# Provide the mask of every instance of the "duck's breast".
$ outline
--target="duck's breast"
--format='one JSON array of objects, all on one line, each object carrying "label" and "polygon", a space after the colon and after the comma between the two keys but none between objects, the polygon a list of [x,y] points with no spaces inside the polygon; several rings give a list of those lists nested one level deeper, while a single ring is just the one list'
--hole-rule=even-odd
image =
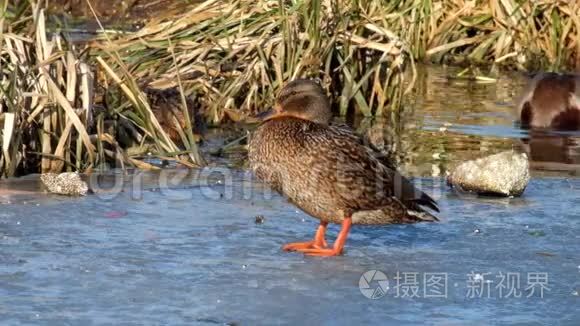
[{"label": "duck's breast", "polygon": [[292,118],[278,121],[274,120],[265,123],[254,133],[249,145],[249,155],[250,167],[258,178],[270,184],[273,188],[286,196],[292,202],[312,216],[329,222],[340,223],[345,214],[341,200],[337,193],[336,180],[336,167],[333,149],[329,142],[326,127],[305,121],[297,121]]}]

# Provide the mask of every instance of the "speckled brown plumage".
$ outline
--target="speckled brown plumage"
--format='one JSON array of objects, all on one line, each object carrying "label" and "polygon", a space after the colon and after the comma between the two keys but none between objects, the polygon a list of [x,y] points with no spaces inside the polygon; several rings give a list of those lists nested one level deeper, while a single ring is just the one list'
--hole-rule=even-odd
[{"label": "speckled brown plumage", "polygon": [[523,92],[517,104],[518,114],[522,126],[528,127],[551,128],[573,130],[580,129],[580,76],[566,74],[548,73],[543,73],[535,76]]},{"label": "speckled brown plumage", "polygon": [[254,134],[250,142],[249,160],[257,176],[271,184],[273,188],[284,194],[295,204],[311,215],[324,221],[340,224],[345,216],[353,216],[353,224],[376,224],[405,223],[423,220],[437,220],[418,206],[423,204],[436,208],[434,201],[423,193],[415,189],[412,184],[395,170],[380,162],[372,149],[364,146],[361,139],[342,126],[324,125],[290,117],[272,119],[261,126]]},{"label": "speckled brown plumage", "polygon": [[[368,145],[349,128],[343,125],[334,125],[330,123],[331,117],[329,104],[323,91],[315,82],[299,80],[289,84],[285,87],[277,101],[273,115],[260,126],[252,136],[249,145],[249,157],[250,165],[257,177],[270,184],[274,189],[288,197],[290,201],[312,216],[321,220],[321,228],[325,228],[327,223],[343,223],[349,218],[349,224],[376,224],[409,223],[421,221],[436,221],[437,218],[425,211],[421,204],[438,211],[435,201],[415,187],[394,169],[393,165],[378,156],[378,152]],[[302,251],[309,253],[319,249],[321,240],[319,239]]]}]

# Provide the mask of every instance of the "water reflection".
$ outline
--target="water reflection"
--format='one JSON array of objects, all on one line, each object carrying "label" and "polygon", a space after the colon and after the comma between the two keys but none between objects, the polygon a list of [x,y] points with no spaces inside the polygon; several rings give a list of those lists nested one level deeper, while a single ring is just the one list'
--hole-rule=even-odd
[{"label": "water reflection", "polygon": [[427,176],[438,177],[443,176],[460,162],[512,149],[523,151],[529,154],[532,174],[569,175],[578,175],[579,167],[579,134],[552,133],[548,134],[523,130],[515,122],[514,99],[527,83],[526,76],[518,74],[501,74],[495,83],[479,83],[475,81],[454,78],[460,69],[448,67],[421,67],[413,93],[407,97],[405,111],[382,119],[355,119],[352,123],[359,133],[366,135],[374,145],[384,150],[400,167],[405,174],[413,176]]},{"label": "water reflection", "polygon": [[529,136],[521,139],[520,148],[528,154],[530,161],[530,167],[534,170],[568,172],[574,175],[580,175],[580,133],[561,133],[542,130],[530,130]]},{"label": "water reflection", "polygon": [[511,76],[502,76],[495,84],[481,84],[473,81],[457,80],[452,78],[459,70],[454,68],[438,67],[421,67],[414,91],[406,99],[405,111],[380,119],[358,119],[352,123],[359,133],[367,136],[375,146],[385,151],[398,165],[405,174],[415,176],[427,176],[438,177],[443,176],[459,162],[513,148],[522,132],[514,128],[511,107],[512,90],[519,88],[523,81]]}]

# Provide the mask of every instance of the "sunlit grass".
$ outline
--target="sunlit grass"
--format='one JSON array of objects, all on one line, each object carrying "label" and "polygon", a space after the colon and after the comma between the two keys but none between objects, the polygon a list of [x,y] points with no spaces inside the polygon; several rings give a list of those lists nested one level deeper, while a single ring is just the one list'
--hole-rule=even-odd
[{"label": "sunlit grass", "polygon": [[381,115],[388,110],[398,110],[406,82],[404,71],[412,62],[409,49],[390,29],[383,17],[387,12],[377,7],[374,1],[345,1],[339,6],[329,1],[254,1],[242,0],[227,2],[211,0],[203,2],[188,12],[169,21],[153,21],[134,34],[111,43],[105,42],[99,47],[104,51],[119,53],[135,79],[150,80],[149,86],[159,88],[176,87],[181,79],[186,94],[194,93],[202,97],[210,120],[217,124],[232,110],[247,114],[262,110],[271,105],[276,94],[285,82],[300,77],[318,78],[336,101],[337,111],[345,115],[349,109],[368,116]]},{"label": "sunlit grass", "polygon": [[[122,101],[117,101],[118,106],[105,110],[94,103],[97,82],[94,75],[97,66],[92,57],[82,54],[58,34],[47,32],[44,10],[37,6],[31,8],[31,21],[34,29],[26,29],[17,34],[9,32],[0,33],[1,48],[0,57],[0,128],[2,143],[2,154],[0,158],[0,175],[4,177],[33,172],[90,171],[107,166],[134,166],[139,168],[152,169],[156,167],[129,154],[118,142],[118,133],[122,125],[128,126],[140,141],[135,144],[143,150],[132,150],[141,154],[147,153],[155,157],[175,160],[187,166],[202,164],[197,148],[186,142],[186,150],[182,151],[167,135],[160,125],[145,96],[126,70],[118,70],[127,77],[124,81],[113,71],[106,71],[120,84],[133,105],[130,113],[124,116]],[[24,19],[12,16],[12,20],[2,20],[3,31],[10,31]],[[103,61],[98,58],[96,62],[108,67]],[[188,139],[195,144],[190,130]]]}]

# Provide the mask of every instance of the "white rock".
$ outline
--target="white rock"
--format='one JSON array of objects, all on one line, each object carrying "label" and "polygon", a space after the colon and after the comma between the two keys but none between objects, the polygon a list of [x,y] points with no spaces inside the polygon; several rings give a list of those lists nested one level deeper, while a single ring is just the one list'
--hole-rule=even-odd
[{"label": "white rock", "polygon": [[526,187],[530,179],[528,159],[526,153],[517,153],[513,151],[506,151],[486,157],[462,163],[453,170],[447,179],[448,184],[459,189],[478,193],[502,195],[503,196],[520,196]]},{"label": "white rock", "polygon": [[81,179],[80,175],[76,172],[68,172],[59,174],[53,173],[46,173],[41,175],[40,178],[42,182],[45,186],[49,192],[63,195],[76,196],[83,196],[87,194],[88,190],[88,186],[86,182]]}]

